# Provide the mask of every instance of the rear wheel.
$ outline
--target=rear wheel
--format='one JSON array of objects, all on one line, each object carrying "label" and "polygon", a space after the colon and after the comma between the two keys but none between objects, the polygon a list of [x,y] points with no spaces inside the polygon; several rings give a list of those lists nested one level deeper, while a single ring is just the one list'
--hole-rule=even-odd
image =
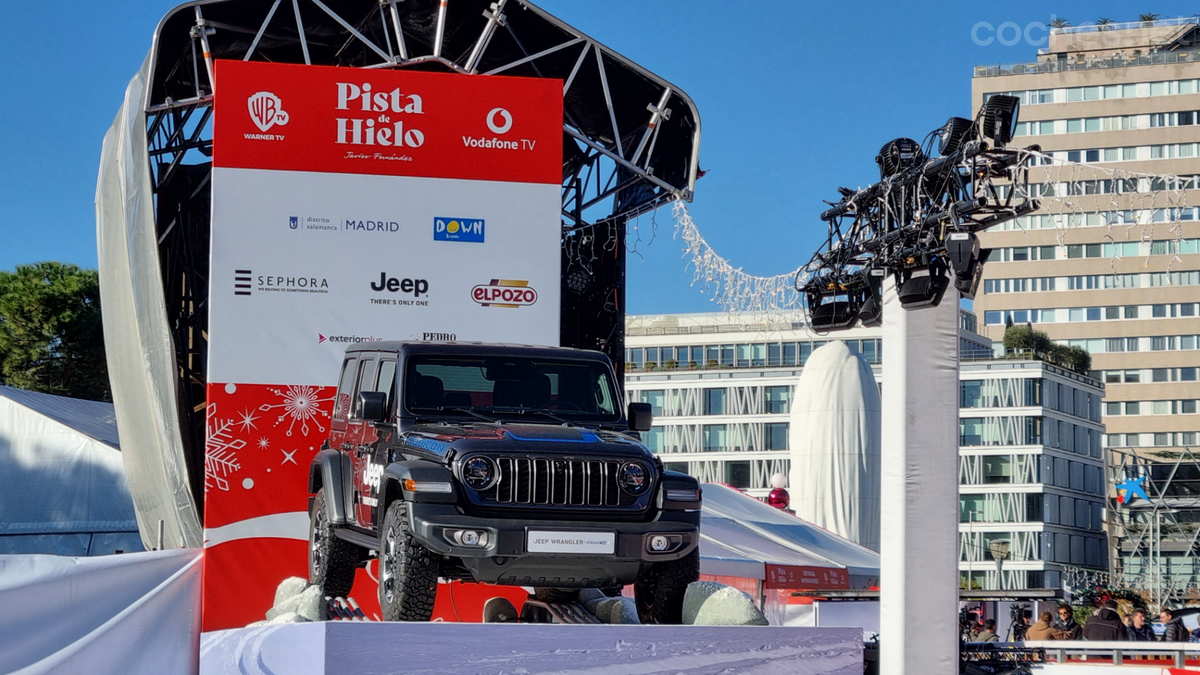
[{"label": "rear wheel", "polygon": [[384,621],[428,621],[432,616],[438,581],[438,560],[412,536],[407,514],[407,503],[398,499],[388,506],[381,530],[379,553],[379,601]]},{"label": "rear wheel", "polygon": [[331,597],[346,597],[352,590],[360,553],[360,547],[336,537],[334,529],[329,520],[324,489],[317,491],[310,516],[309,563],[310,583],[320,586],[324,595]]},{"label": "rear wheel", "polygon": [[699,553],[698,548],[687,555],[677,560],[654,563],[647,571],[639,575],[635,583],[635,597],[639,618],[642,623],[677,624],[682,623],[682,608],[687,586],[699,578]]}]

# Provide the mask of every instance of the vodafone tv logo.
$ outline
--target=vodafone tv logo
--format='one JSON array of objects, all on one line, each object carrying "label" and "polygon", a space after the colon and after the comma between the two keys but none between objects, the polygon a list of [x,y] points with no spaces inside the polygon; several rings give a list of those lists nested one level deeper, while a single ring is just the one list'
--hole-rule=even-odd
[{"label": "vodafone tv logo", "polygon": [[272,93],[263,91],[254,94],[248,98],[247,103],[250,116],[255,125],[263,132],[267,132],[274,126],[285,126],[289,120],[288,114],[283,110],[281,99]]},{"label": "vodafone tv logo", "polygon": [[472,299],[483,306],[488,307],[518,308],[535,304],[538,296],[537,291],[528,285],[528,281],[516,280],[492,279],[488,285],[476,285],[472,290]]}]

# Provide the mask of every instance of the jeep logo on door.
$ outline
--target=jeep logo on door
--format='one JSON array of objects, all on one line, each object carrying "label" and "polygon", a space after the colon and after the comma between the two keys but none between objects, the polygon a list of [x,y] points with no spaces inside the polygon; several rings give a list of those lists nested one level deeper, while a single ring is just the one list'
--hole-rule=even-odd
[{"label": "jeep logo on door", "polygon": [[488,285],[476,285],[472,290],[472,299],[485,307],[497,307],[514,308],[536,304],[538,295],[535,289],[529,287],[528,281],[518,280],[492,279]]}]

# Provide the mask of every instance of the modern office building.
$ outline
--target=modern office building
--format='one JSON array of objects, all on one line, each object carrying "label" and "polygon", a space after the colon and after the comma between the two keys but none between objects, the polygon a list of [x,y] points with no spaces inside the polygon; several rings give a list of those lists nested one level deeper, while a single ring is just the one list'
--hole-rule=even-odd
[{"label": "modern office building", "polygon": [[[1107,386],[1103,409],[1107,448],[1172,462],[1185,448],[1194,447],[1199,436],[1200,354],[1200,190],[1200,27],[1194,18],[1051,30],[1048,47],[1028,63],[977,67],[971,86],[975,111],[994,93],[1014,94],[1022,100],[1016,145],[1037,144],[1054,159],[1041,159],[1030,173],[1030,185],[1051,204],[1043,212],[1024,217],[981,235],[983,246],[993,249],[974,308],[982,320],[981,333],[1001,341],[1006,322],[1031,323],[1057,342],[1084,347],[1092,354],[1093,370]],[[1121,572],[1128,552],[1113,557],[1114,571]],[[1114,546],[1126,547],[1123,530],[1116,528]],[[1127,479],[1129,470],[1119,467],[1115,482]],[[1079,169],[1062,170],[1058,162],[1078,163]],[[1145,175],[1178,176],[1178,181]]]},{"label": "modern office building", "polygon": [[[1057,587],[1065,564],[1107,570],[1103,523],[1103,460],[1099,419],[1104,386],[1089,378],[1038,361],[993,359],[990,341],[977,333],[974,314],[963,310],[960,323],[961,385],[960,433],[961,570],[978,588],[995,589],[1001,586],[988,545],[995,540],[1009,541],[1009,561],[1003,572],[1005,589]],[[686,472],[705,482],[724,482],[761,498],[769,492],[772,474],[789,475],[792,449],[788,445],[795,389],[808,357],[828,340],[840,339],[870,363],[878,383],[886,350],[880,328],[856,328],[820,337],[806,330],[802,314],[754,324],[723,313],[628,317],[626,387],[628,399],[652,404],[656,426],[643,437],[669,468]]]}]

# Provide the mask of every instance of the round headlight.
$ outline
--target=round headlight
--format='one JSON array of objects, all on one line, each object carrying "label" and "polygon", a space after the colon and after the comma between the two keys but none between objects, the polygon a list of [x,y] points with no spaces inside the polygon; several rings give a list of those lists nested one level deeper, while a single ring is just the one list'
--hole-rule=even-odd
[{"label": "round headlight", "polygon": [[484,490],[491,486],[495,481],[497,473],[491,461],[484,457],[477,457],[469,458],[462,466],[462,476],[465,483],[474,490]]},{"label": "round headlight", "polygon": [[645,490],[649,482],[646,470],[640,463],[628,462],[621,466],[618,475],[618,482],[623,489],[632,494],[639,494]]}]

